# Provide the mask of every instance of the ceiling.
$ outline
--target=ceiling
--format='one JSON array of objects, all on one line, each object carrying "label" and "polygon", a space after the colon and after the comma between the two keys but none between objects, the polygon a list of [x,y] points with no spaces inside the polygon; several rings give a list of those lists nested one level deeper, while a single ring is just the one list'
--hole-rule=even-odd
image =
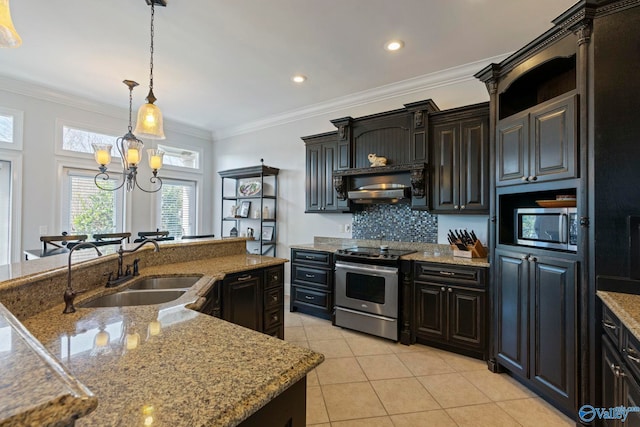
[{"label": "ceiling", "polygon": [[[236,127],[356,93],[515,51],[551,27],[551,21],[576,2],[570,0],[169,0],[167,8],[156,6],[154,68],[154,92],[165,117],[215,132]],[[143,0],[88,1],[84,0],[12,0],[11,5],[13,21],[23,40],[21,48],[0,50],[0,75],[34,83],[92,100],[126,108],[128,100],[127,88],[120,82],[125,79],[135,80],[141,84],[134,92],[134,109],[143,102],[148,90],[150,26],[150,9]],[[396,37],[406,42],[403,50],[392,53],[383,48],[385,42]],[[296,72],[309,77],[301,86],[289,80]]]}]

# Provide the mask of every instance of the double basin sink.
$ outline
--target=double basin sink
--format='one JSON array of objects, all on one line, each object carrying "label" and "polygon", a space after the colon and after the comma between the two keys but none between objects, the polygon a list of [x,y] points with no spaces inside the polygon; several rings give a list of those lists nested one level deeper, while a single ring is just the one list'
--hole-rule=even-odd
[{"label": "double basin sink", "polygon": [[159,304],[173,301],[181,296],[194,284],[202,277],[200,276],[166,276],[162,277],[154,277],[144,278],[134,283],[130,286],[116,293],[99,297],[77,305],[84,308],[109,307],[134,306]]}]

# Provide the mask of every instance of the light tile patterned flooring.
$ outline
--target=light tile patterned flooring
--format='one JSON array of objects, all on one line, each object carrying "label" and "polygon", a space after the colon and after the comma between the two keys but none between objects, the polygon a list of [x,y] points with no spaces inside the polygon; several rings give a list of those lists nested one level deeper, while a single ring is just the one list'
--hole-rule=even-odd
[{"label": "light tile patterned flooring", "polygon": [[536,427],[575,426],[572,421],[506,374],[494,374],[487,370],[485,362],[422,345],[407,346],[387,340],[333,326],[329,321],[295,312],[290,314],[287,307],[285,318],[285,340],[324,354],[326,360],[307,376],[307,424],[319,427],[413,427],[466,426],[480,427],[515,426]]}]

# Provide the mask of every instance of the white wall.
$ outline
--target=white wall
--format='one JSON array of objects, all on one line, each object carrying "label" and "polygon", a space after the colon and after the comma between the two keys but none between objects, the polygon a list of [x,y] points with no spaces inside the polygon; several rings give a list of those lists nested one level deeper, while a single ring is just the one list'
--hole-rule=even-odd
[{"label": "white wall", "polygon": [[[24,111],[23,163],[22,186],[22,212],[21,250],[40,248],[39,227],[45,226],[49,235],[61,234],[60,222],[59,193],[57,175],[57,163],[68,159],[55,153],[57,120],[83,124],[109,134],[122,135],[127,131],[128,117],[126,89],[123,85],[123,109],[95,103],[22,82],[0,79],[0,106]],[[197,233],[211,233],[213,221],[211,215],[213,203],[212,178],[213,172],[210,166],[213,158],[211,132],[165,120],[165,132],[168,138],[160,143],[181,145],[182,144],[202,148],[204,169],[202,199],[200,203],[201,219]],[[155,213],[152,207],[152,196],[137,190],[133,195],[130,209],[132,221],[126,230],[135,233],[142,230],[155,229]],[[145,141],[145,149],[155,145],[151,142]],[[142,169],[147,170],[146,163]],[[94,162],[92,166],[98,169]]]},{"label": "white wall", "polygon": [[[481,82],[469,79],[463,82],[441,85],[430,90],[400,96],[339,110],[292,122],[214,141],[214,160],[213,167],[216,171],[259,164],[260,158],[264,158],[265,165],[280,168],[278,215],[278,256],[289,258],[289,245],[313,242],[313,236],[350,237],[350,233],[346,234],[338,231],[340,224],[351,223],[351,214],[305,214],[305,146],[299,137],[336,130],[329,120],[346,116],[356,117],[402,108],[404,104],[431,98],[442,110],[487,101],[489,97],[486,88]],[[486,216],[465,217],[453,215],[440,215],[439,220],[439,243],[446,243],[446,234],[441,235],[440,231],[452,228],[460,228],[460,220],[465,224],[464,228],[477,230],[486,235]],[[216,196],[214,203],[215,231],[217,235],[220,230],[220,199]],[[220,177],[216,174],[214,187],[218,196],[220,185]]]}]

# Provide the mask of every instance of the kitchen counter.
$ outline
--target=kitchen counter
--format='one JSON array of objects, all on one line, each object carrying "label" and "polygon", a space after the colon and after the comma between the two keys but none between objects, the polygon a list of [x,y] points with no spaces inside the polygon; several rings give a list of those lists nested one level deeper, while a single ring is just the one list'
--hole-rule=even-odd
[{"label": "kitchen counter", "polygon": [[[150,306],[102,308],[78,308],[82,302],[116,290],[100,287],[76,298],[77,312],[66,315],[62,314],[62,297],[59,304],[21,321],[35,338],[34,345],[39,343],[59,361],[70,375],[70,380],[84,384],[87,396],[93,394],[96,398],[86,398],[81,406],[82,415],[92,411],[97,397],[98,409],[75,422],[80,426],[193,425],[232,426],[246,419],[285,390],[305,377],[307,373],[323,361],[321,354],[195,311],[206,301],[203,297],[216,280],[228,273],[283,264],[287,260],[256,255],[237,254],[184,262],[169,263],[141,269],[141,277],[176,274],[203,275],[183,296],[171,302]],[[0,389],[18,387],[20,399],[8,399],[18,406],[41,399],[50,409],[68,405],[68,401],[60,401],[59,393],[41,388],[42,372],[50,368],[51,360],[41,359],[33,369],[26,369],[17,382],[9,383],[12,366],[23,361],[16,345],[0,361]],[[58,420],[55,413],[40,410],[41,424]],[[6,421],[8,406],[3,404],[0,413],[0,424]]]},{"label": "kitchen counter", "polygon": [[597,295],[603,302],[620,320],[626,327],[636,338],[640,339],[640,295],[605,291],[597,291]]}]

